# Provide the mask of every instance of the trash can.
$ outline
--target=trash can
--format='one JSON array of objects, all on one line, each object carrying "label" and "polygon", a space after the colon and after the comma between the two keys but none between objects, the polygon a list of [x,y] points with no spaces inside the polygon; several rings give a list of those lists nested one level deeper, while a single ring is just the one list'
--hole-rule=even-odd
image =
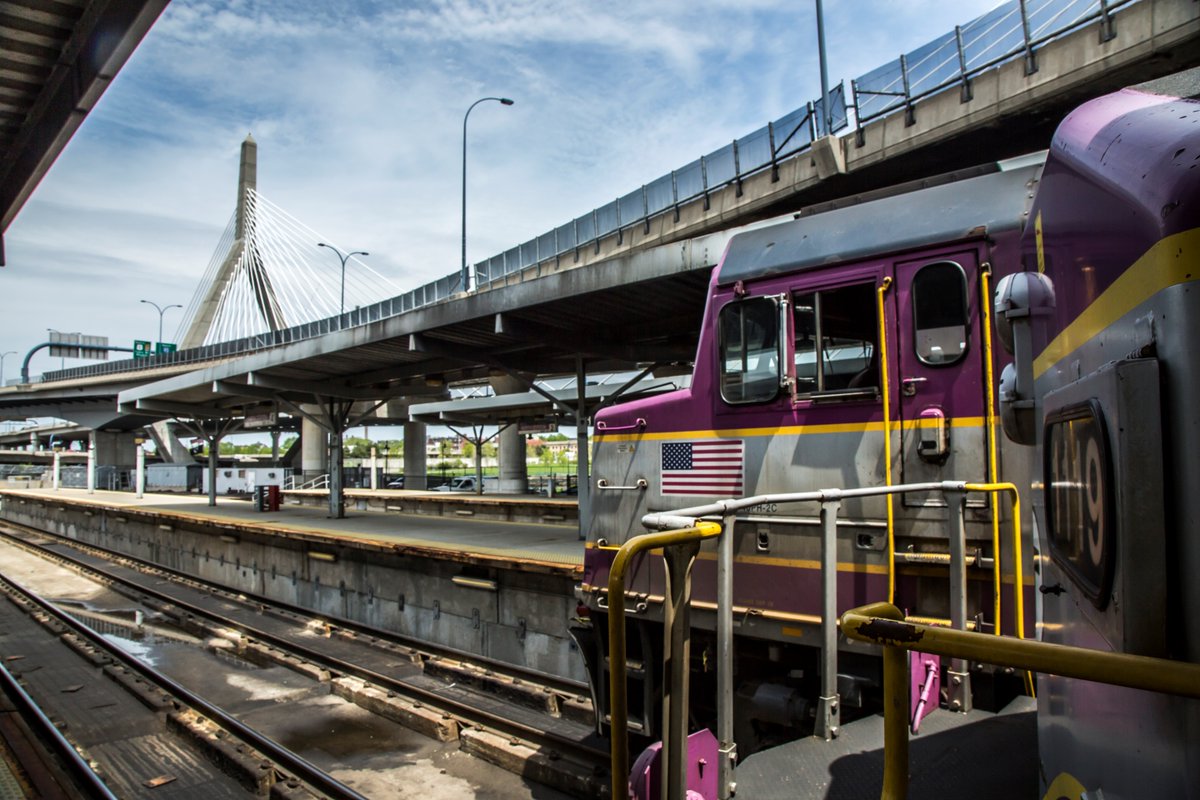
[{"label": "trash can", "polygon": [[269,510],[267,487],[261,486],[256,486],[253,491],[253,503],[256,511],[263,512]]},{"label": "trash can", "polygon": [[268,509],[273,512],[279,511],[281,507],[281,487],[277,485],[271,485],[266,487],[268,500],[267,501]]}]

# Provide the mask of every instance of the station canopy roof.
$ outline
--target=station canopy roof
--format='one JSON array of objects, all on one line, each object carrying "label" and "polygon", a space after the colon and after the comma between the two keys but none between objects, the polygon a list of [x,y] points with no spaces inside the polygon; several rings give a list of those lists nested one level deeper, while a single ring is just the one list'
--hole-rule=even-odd
[{"label": "station canopy roof", "polygon": [[[473,398],[467,398],[415,405],[410,408],[411,419],[431,424],[450,425],[487,425],[557,423],[575,424],[570,418],[579,401],[578,388],[573,386],[565,389],[533,391]],[[585,385],[584,398],[589,414],[599,406],[674,390],[687,383],[688,375],[673,379],[642,378],[628,385],[622,381]]]},{"label": "station canopy roof", "polygon": [[66,145],[167,4],[168,0],[5,0],[0,3],[0,265],[4,264],[2,235]]}]

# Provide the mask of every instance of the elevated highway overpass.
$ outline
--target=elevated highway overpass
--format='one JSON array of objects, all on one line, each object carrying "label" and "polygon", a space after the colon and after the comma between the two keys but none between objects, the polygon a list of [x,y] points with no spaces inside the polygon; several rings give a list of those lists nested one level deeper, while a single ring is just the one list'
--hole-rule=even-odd
[{"label": "elevated highway overpass", "polygon": [[[136,361],[121,361],[45,374],[41,381],[0,389],[0,415],[55,415],[97,428],[127,431],[159,417],[194,419],[201,434],[218,438],[231,430],[231,420],[275,412],[293,413],[338,435],[354,420],[407,420],[406,403],[441,396],[447,384],[490,378],[500,391],[523,389],[537,376],[677,365],[691,360],[709,275],[733,229],[784,214],[808,214],[831,204],[854,203],[875,192],[911,181],[950,180],[991,168],[977,164],[1046,147],[1055,125],[1067,111],[1089,97],[1200,63],[1200,5],[1192,0],[1143,0],[1131,2],[975,73],[966,72],[923,97],[908,92],[890,113],[868,120],[842,136],[814,137],[811,147],[744,172],[674,204],[568,248],[550,247],[546,258],[490,259],[477,267],[480,279],[474,292],[454,292],[453,275],[395,298],[336,317],[254,337]],[[587,417],[582,401],[574,414]],[[643,186],[643,208],[650,208]]]}]

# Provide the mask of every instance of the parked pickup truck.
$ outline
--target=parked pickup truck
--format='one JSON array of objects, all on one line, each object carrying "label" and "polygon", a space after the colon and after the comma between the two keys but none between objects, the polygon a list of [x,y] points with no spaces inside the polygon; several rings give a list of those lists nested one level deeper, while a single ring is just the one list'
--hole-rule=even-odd
[{"label": "parked pickup truck", "polygon": [[[476,476],[457,476],[452,479],[450,483],[436,487],[434,491],[457,492],[476,492],[477,489]],[[483,491],[495,491],[497,488],[497,479],[484,477],[483,482]]]}]

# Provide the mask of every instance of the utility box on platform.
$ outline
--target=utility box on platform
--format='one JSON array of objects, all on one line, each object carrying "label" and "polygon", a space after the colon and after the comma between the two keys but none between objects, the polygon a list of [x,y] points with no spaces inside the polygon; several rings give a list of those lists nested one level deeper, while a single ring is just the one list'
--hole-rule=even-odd
[{"label": "utility box on platform", "polygon": [[146,468],[146,490],[152,492],[186,492],[199,491],[202,484],[202,475],[204,468],[198,464],[148,464]]},{"label": "utility box on platform", "polygon": [[[257,487],[274,486],[281,486],[288,473],[288,469],[281,467],[259,467],[255,468],[224,467],[216,469],[216,494],[252,494]],[[205,469],[203,480],[203,493],[209,492],[209,472]]]}]

